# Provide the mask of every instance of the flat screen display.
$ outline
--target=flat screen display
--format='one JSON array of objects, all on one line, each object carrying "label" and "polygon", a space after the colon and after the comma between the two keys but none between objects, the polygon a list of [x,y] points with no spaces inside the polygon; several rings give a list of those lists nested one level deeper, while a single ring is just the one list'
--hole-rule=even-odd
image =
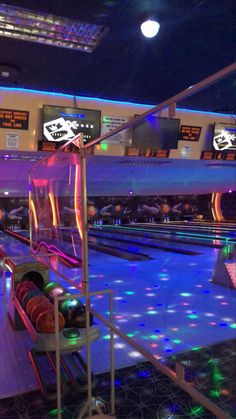
[{"label": "flat screen display", "polygon": [[219,151],[232,151],[232,150],[236,151],[236,124],[216,123],[214,124],[213,145],[213,149]]},{"label": "flat screen display", "polygon": [[101,115],[101,111],[97,110],[92,110],[79,108],[63,107],[44,105],[43,108],[43,140],[55,143],[60,143],[59,146],[62,146],[63,142],[67,141],[82,132],[85,144],[100,136]]},{"label": "flat screen display", "polygon": [[144,121],[135,124],[133,130],[132,141],[132,145],[141,149],[145,148],[158,149],[162,149],[166,150],[175,149],[178,147],[178,140],[180,123],[180,119],[159,117],[153,116],[147,116]]}]

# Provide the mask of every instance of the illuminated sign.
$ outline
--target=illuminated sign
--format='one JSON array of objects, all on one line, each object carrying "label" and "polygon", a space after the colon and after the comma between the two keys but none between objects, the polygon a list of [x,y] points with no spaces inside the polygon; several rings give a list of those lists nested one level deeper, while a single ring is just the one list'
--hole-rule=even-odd
[{"label": "illuminated sign", "polygon": [[169,157],[169,150],[160,149],[144,148],[142,149],[134,147],[126,147],[126,150],[125,155],[129,156],[138,157],[136,156],[151,157],[165,158]]},{"label": "illuminated sign", "polygon": [[218,151],[231,150],[235,150],[236,152],[236,124],[230,124],[216,123],[214,127],[213,148]]},{"label": "illuminated sign", "polygon": [[200,137],[201,129],[201,127],[192,126],[186,125],[181,125],[179,137],[179,140],[190,141],[198,141]]},{"label": "illuminated sign", "polygon": [[206,160],[223,160],[232,161],[236,159],[236,152],[232,151],[231,152],[223,151],[225,152],[219,151],[203,151],[201,155],[201,159]]},{"label": "illuminated sign", "polygon": [[28,130],[29,115],[28,111],[15,110],[5,109],[0,109],[0,128],[13,129],[24,130]]}]

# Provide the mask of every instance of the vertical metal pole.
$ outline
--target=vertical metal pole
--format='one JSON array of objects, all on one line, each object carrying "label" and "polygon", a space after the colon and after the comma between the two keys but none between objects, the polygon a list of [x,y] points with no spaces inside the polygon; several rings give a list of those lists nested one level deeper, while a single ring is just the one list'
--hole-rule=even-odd
[{"label": "vertical metal pole", "polygon": [[33,250],[32,243],[32,211],[31,207],[32,191],[31,174],[29,171],[28,181],[29,201],[29,229],[30,247],[30,253],[32,253],[32,248]]},{"label": "vertical metal pole", "polygon": [[83,142],[83,135],[81,132],[80,137],[80,159],[81,181],[81,205],[82,227],[82,264],[83,268],[82,275],[82,280],[83,290],[85,295],[86,305],[86,343],[87,365],[87,372],[88,394],[88,415],[91,416],[92,414],[92,395],[91,372],[91,357],[90,338],[89,334],[90,330],[90,306],[89,293],[88,270],[88,233],[87,210],[87,199],[86,176],[86,155]]},{"label": "vertical metal pole", "polygon": [[59,328],[58,307],[58,297],[54,297],[54,309],[55,329],[55,336],[56,356],[56,378],[57,398],[57,419],[61,419],[61,385],[60,364],[60,357],[59,336]]},{"label": "vertical metal pole", "polygon": [[[4,257],[3,262],[3,276],[4,296],[4,328],[6,327],[7,313],[7,297],[6,292],[7,294],[6,277],[6,261]],[[11,285],[11,293],[12,293],[12,283]],[[10,296],[10,298],[12,298],[12,294]]]},{"label": "vertical metal pole", "polygon": [[[115,416],[115,376],[114,357],[114,333],[113,329],[110,329],[110,363],[111,377],[110,375],[111,381],[111,414]],[[110,308],[109,306],[110,314],[110,323],[113,324],[114,318],[114,308],[113,299],[113,295],[112,291],[109,295],[110,303]]]}]

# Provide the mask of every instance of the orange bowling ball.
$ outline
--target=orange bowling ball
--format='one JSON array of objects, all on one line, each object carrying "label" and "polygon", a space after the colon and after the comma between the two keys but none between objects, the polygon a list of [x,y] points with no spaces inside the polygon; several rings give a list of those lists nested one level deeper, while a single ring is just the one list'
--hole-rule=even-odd
[{"label": "orange bowling ball", "polygon": [[44,300],[49,301],[45,296],[41,295],[37,295],[37,296],[31,298],[28,302],[26,306],[26,312],[29,317],[31,312],[33,308],[33,307],[41,301]]},{"label": "orange bowling ball", "polygon": [[[41,333],[54,333],[55,331],[55,322],[54,309],[48,308],[39,315],[36,322],[36,330]],[[65,320],[62,314],[59,311],[58,315],[59,327],[59,331],[63,329],[65,324]]]},{"label": "orange bowling ball", "polygon": [[30,318],[33,323],[35,323],[36,322],[39,315],[49,308],[53,309],[53,305],[51,304],[49,300],[43,299],[39,302],[40,303],[35,304],[30,313]]},{"label": "orange bowling ball", "polygon": [[[38,289],[34,288],[33,288],[29,286],[25,286],[21,288],[18,294],[18,298],[21,303],[25,295],[31,291],[35,291]],[[40,292],[39,289],[38,291]]]},{"label": "orange bowling ball", "polygon": [[16,286],[15,290],[15,294],[18,298],[18,296],[22,288],[26,287],[26,286],[30,288],[31,289],[35,289],[37,288],[35,284],[31,281],[23,281],[19,283]]}]

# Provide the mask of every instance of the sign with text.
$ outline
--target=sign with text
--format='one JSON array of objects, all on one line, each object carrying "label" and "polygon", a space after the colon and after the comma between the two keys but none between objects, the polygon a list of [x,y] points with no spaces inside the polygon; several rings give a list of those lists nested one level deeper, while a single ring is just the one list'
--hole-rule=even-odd
[{"label": "sign with text", "polygon": [[28,130],[29,115],[28,111],[15,110],[5,109],[0,109],[0,128],[14,129],[23,130]]},{"label": "sign with text", "polygon": [[[102,131],[101,129],[102,134],[108,133],[109,132],[116,128],[121,126],[127,122],[128,118],[127,117],[113,116],[104,116],[102,120]],[[106,140],[102,141],[102,143],[115,144],[125,144],[128,138],[128,130],[125,130],[118,133],[113,136],[112,136]]]},{"label": "sign with text", "polygon": [[201,129],[201,127],[192,126],[186,125],[181,125],[179,137],[179,140],[188,141],[198,141],[200,137]]},{"label": "sign with text", "polygon": [[6,149],[17,150],[19,149],[19,137],[18,133],[7,133],[6,136]]}]

